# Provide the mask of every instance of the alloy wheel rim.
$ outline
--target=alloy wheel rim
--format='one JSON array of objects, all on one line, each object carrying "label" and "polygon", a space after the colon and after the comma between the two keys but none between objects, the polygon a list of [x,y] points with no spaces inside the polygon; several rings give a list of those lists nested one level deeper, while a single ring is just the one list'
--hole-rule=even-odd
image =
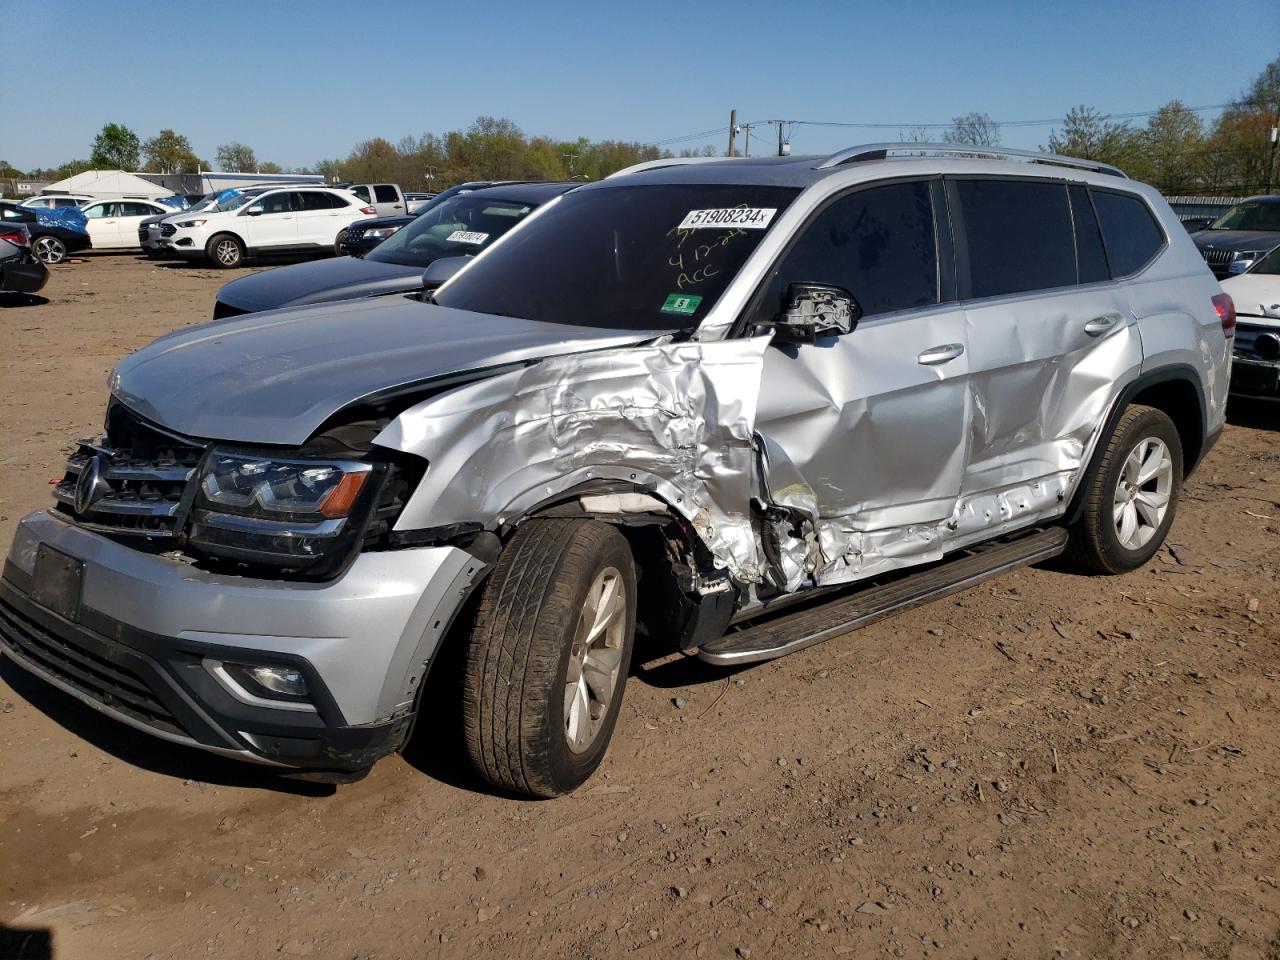
[{"label": "alloy wheel rim", "polygon": [[229,265],[235,264],[239,258],[238,251],[233,242],[228,240],[220,242],[217,248],[217,252],[220,262]]},{"label": "alloy wheel rim", "polygon": [[1160,529],[1169,509],[1173,479],[1173,461],[1168,447],[1160,438],[1148,437],[1138,442],[1126,458],[1121,469],[1113,500],[1113,520],[1120,545],[1127,550],[1137,550],[1146,546]]},{"label": "alloy wheel rim", "polygon": [[43,237],[36,240],[36,256],[45,263],[56,263],[61,262],[63,255],[62,245],[55,238]]},{"label": "alloy wheel rim", "polygon": [[620,672],[627,620],[627,599],[625,583],[617,568],[610,566],[599,572],[588,591],[578,619],[570,652],[564,699],[564,728],[568,748],[575,753],[583,753],[597,740],[614,698]]}]

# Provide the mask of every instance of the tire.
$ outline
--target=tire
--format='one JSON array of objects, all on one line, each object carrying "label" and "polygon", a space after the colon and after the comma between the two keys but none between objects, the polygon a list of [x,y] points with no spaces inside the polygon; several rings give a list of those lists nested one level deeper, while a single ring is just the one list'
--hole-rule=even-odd
[{"label": "tire", "polygon": [[1183,453],[1178,431],[1169,416],[1156,408],[1134,405],[1125,410],[1102,451],[1098,465],[1086,494],[1082,514],[1069,530],[1068,556],[1078,565],[1092,573],[1120,574],[1141,567],[1159,550],[1173,522],[1183,479]]},{"label": "tire", "polygon": [[345,255],[341,245],[346,234],[346,230],[344,228],[335,238],[333,250],[334,250],[334,255],[340,257]]},{"label": "tire", "polygon": [[219,234],[211,238],[205,248],[206,257],[216,267],[222,269],[232,269],[243,265],[246,253],[243,243],[235,236],[228,234]]},{"label": "tire", "polygon": [[67,256],[67,250],[65,244],[59,239],[51,235],[38,235],[32,243],[33,251],[38,258],[47,265],[52,265],[64,262]]},{"label": "tire", "polygon": [[[491,784],[510,791],[537,797],[552,797],[571,792],[588,779],[604,757],[620,709],[634,640],[637,593],[634,561],[627,540],[614,528],[598,521],[548,519],[527,522],[508,543],[484,587],[468,646],[464,674],[463,705],[465,745],[476,772]],[[579,643],[590,631],[586,620],[594,603],[614,595],[614,612],[594,643]]]}]

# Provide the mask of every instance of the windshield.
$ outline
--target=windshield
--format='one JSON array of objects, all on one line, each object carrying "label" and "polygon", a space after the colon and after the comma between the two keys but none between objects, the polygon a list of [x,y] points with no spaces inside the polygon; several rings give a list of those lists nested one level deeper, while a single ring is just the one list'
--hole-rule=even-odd
[{"label": "windshield", "polygon": [[1252,274],[1275,275],[1280,275],[1280,247],[1276,247],[1248,272]]},{"label": "windshield", "polygon": [[255,198],[253,194],[241,193],[234,196],[228,197],[219,201],[216,205],[217,210],[223,212],[233,211],[239,208]]},{"label": "windshield", "polygon": [[515,316],[538,321],[612,328],[673,331],[692,329],[706,316],[773,222],[799,192],[795,188],[731,185],[657,185],[592,188],[563,195],[556,205],[446,285],[434,298],[438,304],[477,312]]},{"label": "windshield", "polygon": [[534,209],[534,204],[503,200],[491,194],[463,193],[429,205],[423,213],[367,254],[366,259],[408,266],[425,267],[440,258],[476,254],[505,233]]},{"label": "windshield", "polygon": [[1237,230],[1280,231],[1280,202],[1244,202],[1233,207],[1214,222],[1209,229],[1216,230]]}]

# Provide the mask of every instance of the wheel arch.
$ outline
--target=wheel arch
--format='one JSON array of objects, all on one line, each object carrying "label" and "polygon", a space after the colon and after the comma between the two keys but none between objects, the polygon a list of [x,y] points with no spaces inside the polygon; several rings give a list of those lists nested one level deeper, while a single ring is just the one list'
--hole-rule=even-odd
[{"label": "wheel arch", "polygon": [[1104,425],[1095,438],[1088,467],[1078,482],[1064,520],[1073,524],[1082,513],[1086,494],[1098,471],[1106,442],[1127,408],[1134,405],[1151,406],[1167,414],[1175,425],[1183,448],[1183,477],[1189,476],[1208,449],[1206,430],[1208,411],[1202,383],[1196,370],[1188,364],[1174,364],[1141,374],[1123,388],[1112,405]]}]

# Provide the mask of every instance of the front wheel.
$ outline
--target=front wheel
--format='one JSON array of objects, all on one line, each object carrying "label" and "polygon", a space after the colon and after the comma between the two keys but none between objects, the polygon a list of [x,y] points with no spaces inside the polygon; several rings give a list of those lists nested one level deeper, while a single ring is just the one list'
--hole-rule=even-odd
[{"label": "front wheel", "polygon": [[50,265],[62,263],[66,259],[67,251],[65,244],[55,236],[43,235],[36,238],[33,244],[33,252],[44,263]]},{"label": "front wheel", "polygon": [[548,519],[529,521],[509,542],[484,588],[467,652],[464,683],[464,728],[467,751],[478,774],[496,786],[537,797],[551,797],[571,792],[589,778],[603,759],[619,713],[633,646],[636,610],[636,572],[629,544],[615,528],[598,521]]},{"label": "front wheel", "polygon": [[206,246],[206,255],[215,267],[229,269],[241,266],[245,257],[245,249],[240,240],[233,236],[226,234],[214,236]]},{"label": "front wheel", "polygon": [[1107,442],[1087,492],[1083,512],[1070,531],[1069,554],[1081,566],[1095,573],[1113,574],[1126,572],[1142,566],[1158,551],[1172,525],[1183,478],[1183,453],[1180,438],[1173,421],[1162,411],[1151,407],[1134,405],[1124,412]]}]

